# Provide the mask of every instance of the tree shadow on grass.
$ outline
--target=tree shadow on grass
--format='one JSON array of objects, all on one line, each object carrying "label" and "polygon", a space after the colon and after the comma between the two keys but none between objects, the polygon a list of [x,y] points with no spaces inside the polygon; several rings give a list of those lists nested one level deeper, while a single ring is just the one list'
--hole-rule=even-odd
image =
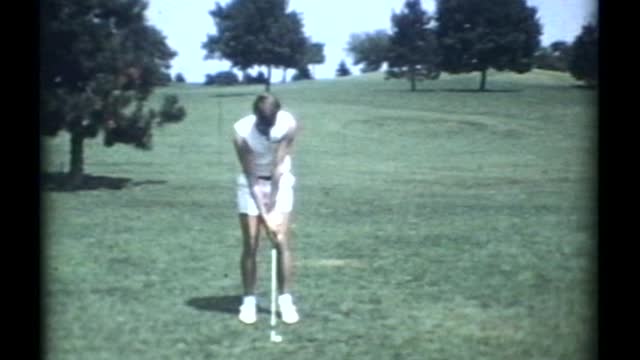
[{"label": "tree shadow on grass", "polygon": [[475,89],[464,89],[447,88],[443,89],[416,89],[414,92],[409,89],[399,90],[394,89],[392,90],[386,89],[381,91],[385,92],[400,93],[406,93],[410,94],[413,93],[417,94],[428,93],[491,93],[513,93],[522,92],[522,89],[487,89],[483,90]]},{"label": "tree shadow on grass", "polygon": [[592,85],[580,84],[574,84],[576,85],[571,85],[572,88],[575,88],[584,90],[593,91],[597,90],[597,86]]},{"label": "tree shadow on grass", "polygon": [[41,188],[43,191],[58,192],[66,192],[83,191],[107,189],[112,190],[121,190],[128,187],[133,187],[147,185],[158,185],[168,183],[164,180],[150,180],[134,181],[129,178],[102,176],[97,176],[85,174],[79,184],[71,185],[68,178],[68,174],[63,172],[49,172],[41,174]]},{"label": "tree shadow on grass", "polygon": [[434,93],[440,91],[436,89],[417,89],[414,91],[409,90],[411,89],[378,89],[374,91],[377,91],[389,93],[410,93],[408,94],[415,93]]},{"label": "tree shadow on grass", "polygon": [[437,90],[441,92],[462,93],[509,93],[522,92],[522,89],[487,89],[483,90],[475,89],[463,89],[449,88],[445,88],[447,89],[443,89]]},{"label": "tree shadow on grass", "polygon": [[256,95],[253,93],[221,93],[219,94],[215,94],[209,95],[209,97],[218,98],[238,97],[252,97]]},{"label": "tree shadow on grass", "polygon": [[[224,295],[222,296],[215,296],[197,297],[189,299],[185,304],[200,311],[213,312],[220,312],[232,314],[237,314],[242,300],[242,295]],[[262,307],[258,306],[258,312],[265,314],[270,311]]]}]

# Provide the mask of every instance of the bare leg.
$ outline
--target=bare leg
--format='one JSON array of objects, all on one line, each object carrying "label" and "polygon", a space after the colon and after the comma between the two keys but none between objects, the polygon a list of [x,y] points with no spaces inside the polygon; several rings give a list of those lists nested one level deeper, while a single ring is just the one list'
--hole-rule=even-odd
[{"label": "bare leg", "polygon": [[244,292],[244,296],[251,295],[255,295],[257,274],[256,259],[257,250],[259,245],[259,216],[250,216],[246,214],[240,214],[239,216],[243,239],[243,248],[241,258],[241,269]]}]

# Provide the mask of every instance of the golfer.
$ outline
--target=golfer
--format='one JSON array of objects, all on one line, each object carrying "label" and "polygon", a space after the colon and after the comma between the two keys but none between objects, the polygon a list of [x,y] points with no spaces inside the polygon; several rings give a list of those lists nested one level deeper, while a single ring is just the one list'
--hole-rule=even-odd
[{"label": "golfer", "polygon": [[234,125],[235,135],[233,141],[242,170],[237,179],[237,203],[243,242],[243,248],[241,256],[241,270],[244,294],[238,317],[243,323],[254,324],[257,319],[256,284],[257,275],[256,258],[261,228],[268,232],[274,240],[278,261],[277,267],[279,291],[278,304],[283,322],[290,324],[298,322],[299,317],[290,292],[292,269],[292,256],[290,248],[289,222],[293,204],[293,189],[295,178],[291,172],[291,149],[297,130],[297,122],[289,112],[282,110],[279,100],[273,95],[267,93],[257,96],[253,104],[253,113],[237,121]]}]

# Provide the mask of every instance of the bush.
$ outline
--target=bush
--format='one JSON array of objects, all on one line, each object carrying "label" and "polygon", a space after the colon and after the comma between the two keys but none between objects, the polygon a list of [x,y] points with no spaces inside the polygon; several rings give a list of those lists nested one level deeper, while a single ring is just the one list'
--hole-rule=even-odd
[{"label": "bush", "polygon": [[137,148],[149,151],[152,147],[152,133],[151,131],[153,120],[156,116],[155,110],[150,109],[145,113],[142,105],[138,104],[133,112],[129,114],[120,113],[116,115],[117,121],[112,120],[108,122],[105,131],[103,142],[105,146],[110,147],[118,143],[132,145]]},{"label": "bush", "polygon": [[160,119],[157,125],[161,126],[166,123],[174,123],[182,121],[186,115],[186,109],[182,106],[178,106],[179,102],[178,96],[173,94],[168,94],[170,95],[165,95],[163,103],[159,113]]},{"label": "bush", "polygon": [[245,84],[249,85],[254,84],[266,84],[266,77],[264,73],[265,72],[259,71],[257,75],[253,76],[249,73],[248,72],[244,75],[242,83]]},{"label": "bush", "polygon": [[180,83],[184,83],[187,81],[182,73],[177,73],[174,78],[175,82]]},{"label": "bush", "polygon": [[205,75],[205,80],[204,85],[211,85],[224,86],[235,85],[239,83],[239,79],[237,75],[232,71],[221,71],[213,75],[209,74]]}]

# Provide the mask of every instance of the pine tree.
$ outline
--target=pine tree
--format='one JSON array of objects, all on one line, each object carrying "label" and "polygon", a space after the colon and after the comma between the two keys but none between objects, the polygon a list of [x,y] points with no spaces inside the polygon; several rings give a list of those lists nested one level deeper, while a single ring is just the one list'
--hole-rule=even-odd
[{"label": "pine tree", "polygon": [[427,79],[435,79],[439,77],[438,62],[438,49],[435,31],[429,28],[432,19],[422,7],[420,0],[407,0],[402,11],[398,14],[394,13],[391,18],[393,30],[389,42],[389,47],[387,56],[389,68],[387,72],[387,78],[405,78],[409,80],[411,91],[416,91],[416,81]]},{"label": "pine tree", "polygon": [[344,60],[341,60],[338,67],[336,71],[336,76],[339,77],[343,77],[350,76],[351,74],[351,72],[347,66]]}]

